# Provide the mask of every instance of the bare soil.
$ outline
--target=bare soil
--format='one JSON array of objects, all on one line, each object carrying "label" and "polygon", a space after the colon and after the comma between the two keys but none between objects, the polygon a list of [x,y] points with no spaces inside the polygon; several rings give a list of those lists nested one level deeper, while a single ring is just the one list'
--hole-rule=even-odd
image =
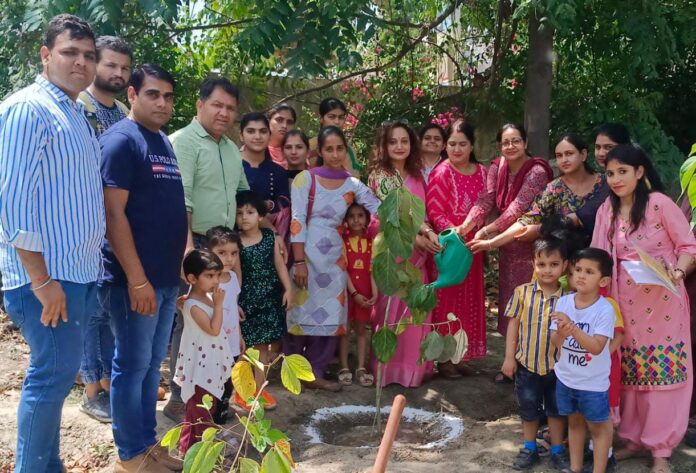
[{"label": "bare soil", "polygon": [[[501,364],[504,347],[503,339],[491,331],[489,335],[489,355],[486,359],[472,363],[473,375],[452,381],[436,377],[414,390],[391,385],[383,390],[383,404],[389,404],[397,393],[405,394],[409,406],[456,415],[464,419],[464,434],[441,450],[417,450],[404,445],[395,448],[387,471],[403,473],[432,473],[434,468],[444,472],[507,472],[520,446],[521,432],[511,384],[495,384],[493,378]],[[278,408],[266,415],[274,425],[287,433],[291,439],[298,473],[370,473],[377,449],[323,444],[310,445],[304,429],[309,418],[317,408],[344,404],[375,405],[375,390],[354,385],[337,394],[317,391],[303,391],[298,397],[284,391],[275,372],[269,390],[278,398]],[[101,424],[78,411],[81,387],[75,386],[63,409],[62,439],[61,452],[70,471],[96,473],[112,471],[115,454],[110,424]],[[28,363],[28,350],[20,334],[10,329],[6,319],[0,315],[0,440],[0,473],[12,472],[16,435],[16,412],[24,371]],[[672,457],[673,470],[678,473],[696,472],[696,450],[682,445]],[[649,473],[649,459],[634,459],[620,463],[619,473]],[[158,429],[162,434],[174,424],[161,414],[164,402],[158,403]],[[535,473],[552,471],[548,463],[542,462]],[[410,426],[406,426],[408,436],[418,437]],[[163,365],[163,381],[168,376]]]}]

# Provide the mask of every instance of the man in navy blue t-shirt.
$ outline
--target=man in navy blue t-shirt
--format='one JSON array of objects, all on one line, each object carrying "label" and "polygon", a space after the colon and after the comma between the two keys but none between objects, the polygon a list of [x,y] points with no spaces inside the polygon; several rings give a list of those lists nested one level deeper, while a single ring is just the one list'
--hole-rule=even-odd
[{"label": "man in navy blue t-shirt", "polygon": [[110,310],[115,338],[115,348],[111,384],[111,401],[114,439],[119,453],[115,472],[147,471],[152,472],[166,472],[183,468],[182,462],[170,456],[157,442],[155,434],[156,421],[155,416],[160,364],[165,356],[172,326],[179,281],[179,274],[187,236],[187,220],[181,176],[171,144],[161,129],[169,120],[173,111],[174,81],[169,73],[157,66],[146,64],[133,70],[128,91],[128,99],[131,105],[130,115],[107,130],[100,138],[102,157],[101,173],[103,182],[107,225],[107,241],[102,250],[105,269],[99,293],[100,302]]}]

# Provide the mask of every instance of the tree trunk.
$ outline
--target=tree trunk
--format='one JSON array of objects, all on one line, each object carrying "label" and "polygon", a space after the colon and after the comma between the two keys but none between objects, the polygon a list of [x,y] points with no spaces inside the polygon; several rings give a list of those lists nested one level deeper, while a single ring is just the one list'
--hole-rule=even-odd
[{"label": "tree trunk", "polygon": [[547,23],[542,25],[536,11],[531,11],[529,19],[529,45],[525,100],[524,120],[526,129],[528,133],[528,151],[534,156],[538,156],[548,159],[550,154],[549,138],[550,122],[550,107],[553,72],[552,65],[554,52],[553,47],[554,28]]}]

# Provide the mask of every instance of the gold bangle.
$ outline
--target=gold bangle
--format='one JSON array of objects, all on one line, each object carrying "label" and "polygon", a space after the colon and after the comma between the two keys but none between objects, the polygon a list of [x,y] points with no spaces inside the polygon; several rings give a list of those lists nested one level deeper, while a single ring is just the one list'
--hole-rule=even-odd
[{"label": "gold bangle", "polygon": [[138,290],[143,288],[147,286],[149,283],[149,281],[147,279],[145,282],[139,285],[131,285],[130,288],[134,290]]}]

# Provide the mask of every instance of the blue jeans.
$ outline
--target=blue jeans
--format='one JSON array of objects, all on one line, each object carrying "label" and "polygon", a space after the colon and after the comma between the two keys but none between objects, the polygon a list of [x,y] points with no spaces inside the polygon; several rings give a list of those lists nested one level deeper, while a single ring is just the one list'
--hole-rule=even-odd
[{"label": "blue jeans", "polygon": [[160,365],[166,354],[174,316],[178,287],[162,288],[155,289],[157,300],[157,309],[154,316],[144,315],[131,311],[127,288],[109,286],[109,307],[112,327],[115,337],[115,350],[112,369],[111,388],[111,403],[113,436],[121,460],[128,460],[140,454],[156,443],[156,410],[157,394],[160,378]]},{"label": "blue jeans", "polygon": [[566,386],[558,379],[556,389],[557,405],[560,416],[568,416],[577,412],[581,414],[587,421],[596,423],[607,422],[609,419],[610,409],[608,395],[608,391],[598,392],[574,389]]},{"label": "blue jeans", "polygon": [[18,411],[18,430],[15,473],[60,473],[64,467],[59,457],[61,413],[64,401],[72,386],[79,368],[82,355],[84,329],[88,316],[94,312],[96,304],[96,283],[80,284],[60,281],[66,295],[68,322],[60,321],[55,328],[45,327],[40,321],[42,306],[28,285],[5,291],[5,305],[11,320],[20,328],[22,335],[30,347],[30,360],[24,381]]},{"label": "blue jeans", "polygon": [[110,291],[104,287],[98,287],[97,292],[97,306],[95,311],[89,316],[84,337],[84,351],[79,373],[84,384],[95,384],[103,380],[110,380],[114,350],[114,338],[110,325],[109,302]]}]

